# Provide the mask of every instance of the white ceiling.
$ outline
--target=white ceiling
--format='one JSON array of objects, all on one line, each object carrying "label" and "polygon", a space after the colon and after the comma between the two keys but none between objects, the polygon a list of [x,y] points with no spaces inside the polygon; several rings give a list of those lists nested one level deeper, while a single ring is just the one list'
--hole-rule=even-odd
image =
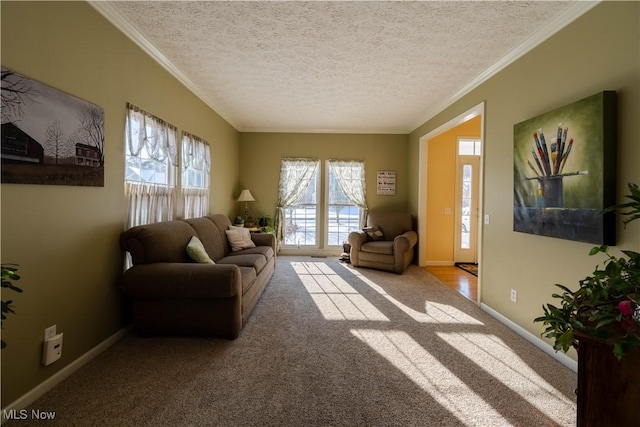
[{"label": "white ceiling", "polygon": [[541,1],[438,1],[407,2],[317,1],[309,2],[233,1],[229,2],[209,1],[111,1],[90,3],[239,131],[334,132],[357,133],[408,133],[448,105],[592,7],[595,2]]}]

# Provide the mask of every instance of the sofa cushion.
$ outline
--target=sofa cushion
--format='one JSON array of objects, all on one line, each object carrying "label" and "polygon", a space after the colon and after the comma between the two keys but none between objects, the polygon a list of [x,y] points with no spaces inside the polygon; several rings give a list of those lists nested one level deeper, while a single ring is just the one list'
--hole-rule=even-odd
[{"label": "sofa cushion", "polygon": [[361,251],[365,252],[388,255],[393,255],[393,247],[394,241],[371,241],[366,243],[361,246]]},{"label": "sofa cushion", "polygon": [[210,264],[215,264],[215,262],[210,258],[205,249],[201,241],[195,236],[193,236],[187,246],[186,250],[190,258],[199,263]]},{"label": "sofa cushion", "polygon": [[266,259],[263,255],[259,254],[242,254],[233,254],[222,258],[217,260],[217,264],[232,264],[236,265],[240,267],[253,267],[258,275],[267,263]]},{"label": "sofa cushion", "polygon": [[252,287],[256,280],[257,276],[256,270],[251,267],[239,267],[241,272],[242,292],[243,295]]},{"label": "sofa cushion", "polygon": [[267,261],[273,257],[274,257],[275,253],[272,247],[268,246],[255,246],[257,247],[245,249],[238,252],[233,253],[232,255],[253,254],[260,254],[264,256]]},{"label": "sofa cushion", "polygon": [[188,223],[196,232],[210,258],[214,261],[226,255],[225,249],[227,245],[226,236],[220,233],[220,231],[214,222],[208,217],[203,217],[199,218],[193,218],[184,220],[184,222]]},{"label": "sofa cushion", "polygon": [[[230,225],[232,225],[231,222],[227,216],[220,214],[215,214],[208,217],[214,224],[219,231],[221,237],[222,243],[221,249],[223,250],[223,254],[219,257],[225,256],[231,253],[231,248],[227,239],[225,231],[228,230]],[[214,260],[218,259],[217,255]]]}]

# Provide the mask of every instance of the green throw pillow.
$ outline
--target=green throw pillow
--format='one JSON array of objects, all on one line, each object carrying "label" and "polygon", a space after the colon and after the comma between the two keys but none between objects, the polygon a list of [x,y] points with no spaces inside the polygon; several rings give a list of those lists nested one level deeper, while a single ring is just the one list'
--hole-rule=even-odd
[{"label": "green throw pillow", "polygon": [[199,263],[210,264],[216,264],[208,255],[201,241],[195,236],[193,236],[187,245],[186,250],[191,259]]}]

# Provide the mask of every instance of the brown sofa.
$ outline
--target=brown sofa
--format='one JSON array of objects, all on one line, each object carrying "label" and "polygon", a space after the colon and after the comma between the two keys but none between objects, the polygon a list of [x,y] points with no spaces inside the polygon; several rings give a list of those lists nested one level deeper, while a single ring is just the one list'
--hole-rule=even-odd
[{"label": "brown sofa", "polygon": [[365,267],[389,271],[401,275],[414,258],[414,248],[418,239],[418,235],[413,229],[413,218],[410,213],[392,212],[370,212],[367,218],[367,229],[354,231],[349,234],[350,252],[350,261],[354,267]]},{"label": "brown sofa", "polygon": [[[231,224],[227,216],[219,215],[183,220],[168,221],[133,227],[120,235],[120,247],[131,254],[133,266],[124,272],[121,285],[124,293],[131,300],[133,323],[136,330],[143,335],[166,334],[186,334],[220,336],[232,339],[237,337],[267,285],[275,269],[276,261],[276,250],[275,235],[264,233],[250,234],[256,247],[232,252],[225,232]],[[196,235],[215,264],[196,263],[187,253],[186,248],[192,237]]]}]

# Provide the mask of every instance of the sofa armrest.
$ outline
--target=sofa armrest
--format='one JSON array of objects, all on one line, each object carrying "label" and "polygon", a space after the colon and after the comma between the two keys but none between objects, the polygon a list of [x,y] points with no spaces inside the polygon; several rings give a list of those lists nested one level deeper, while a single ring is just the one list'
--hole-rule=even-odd
[{"label": "sofa armrest", "polygon": [[351,245],[350,254],[350,262],[354,267],[358,267],[360,264],[359,256],[361,249],[362,245],[367,242],[367,237],[366,233],[362,230],[356,230],[349,233],[348,238],[349,244]]},{"label": "sofa armrest", "polygon": [[254,243],[258,246],[270,246],[276,253],[276,238],[274,234],[268,233],[251,233],[251,238]]},{"label": "sofa armrest", "polygon": [[394,254],[400,254],[405,252],[412,248],[416,245],[418,237],[417,232],[410,230],[394,238],[394,248],[393,250]]},{"label": "sofa armrest", "polygon": [[360,251],[362,245],[367,242],[367,236],[365,232],[361,230],[356,230],[349,233],[348,239],[350,246],[351,244],[351,249],[356,251]]},{"label": "sofa armrest", "polygon": [[169,263],[137,264],[124,272],[121,285],[123,292],[128,296],[141,298],[228,298],[242,295],[242,281],[239,266],[228,264]]}]

